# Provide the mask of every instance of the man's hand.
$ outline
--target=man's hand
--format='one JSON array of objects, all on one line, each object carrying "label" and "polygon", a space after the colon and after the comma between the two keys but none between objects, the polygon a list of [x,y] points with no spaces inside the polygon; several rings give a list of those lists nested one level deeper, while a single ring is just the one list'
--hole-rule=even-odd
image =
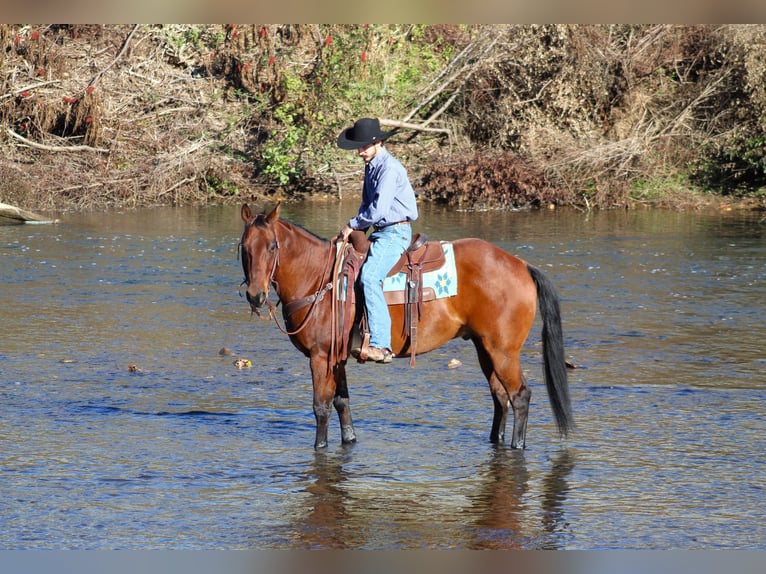
[{"label": "man's hand", "polygon": [[339,231],[339,236],[343,241],[347,241],[349,236],[354,229],[352,228],[347,224]]}]

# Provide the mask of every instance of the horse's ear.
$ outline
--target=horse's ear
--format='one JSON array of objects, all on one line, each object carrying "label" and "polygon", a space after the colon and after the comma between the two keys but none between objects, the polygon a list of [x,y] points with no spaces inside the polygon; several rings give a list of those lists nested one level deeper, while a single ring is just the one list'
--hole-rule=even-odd
[{"label": "horse's ear", "polygon": [[276,205],[272,211],[265,217],[266,221],[270,224],[275,222],[279,219],[279,215],[280,211],[281,201],[276,203]]},{"label": "horse's ear", "polygon": [[248,204],[243,204],[242,208],[241,209],[241,216],[244,222],[247,223],[253,218],[253,214],[251,209]]}]

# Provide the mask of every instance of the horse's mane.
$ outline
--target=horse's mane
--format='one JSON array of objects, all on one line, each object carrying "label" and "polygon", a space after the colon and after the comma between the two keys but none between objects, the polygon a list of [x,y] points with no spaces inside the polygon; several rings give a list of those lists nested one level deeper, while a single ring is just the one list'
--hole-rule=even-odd
[{"label": "horse's mane", "polygon": [[296,229],[303,232],[305,234],[318,240],[323,243],[328,243],[331,241],[329,239],[322,237],[300,225],[296,223],[281,219],[278,221],[290,229]]},{"label": "horse's mane", "polygon": [[[301,232],[310,238],[317,240],[321,243],[330,243],[331,240],[320,236],[300,225],[289,220],[279,219],[278,223],[282,225],[292,232],[296,230]],[[262,213],[256,215],[249,221],[245,225],[245,230],[243,233],[243,238],[249,226],[250,227],[267,227],[266,214]]]}]

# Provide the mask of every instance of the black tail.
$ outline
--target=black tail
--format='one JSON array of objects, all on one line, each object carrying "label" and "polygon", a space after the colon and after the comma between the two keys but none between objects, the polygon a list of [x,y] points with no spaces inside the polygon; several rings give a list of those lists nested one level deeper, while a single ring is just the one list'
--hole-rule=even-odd
[{"label": "black tail", "polygon": [[574,426],[569,395],[559,300],[553,284],[543,272],[534,266],[527,264],[528,271],[536,285],[538,294],[538,305],[542,320],[543,359],[545,380],[551,406],[560,433],[565,437]]}]

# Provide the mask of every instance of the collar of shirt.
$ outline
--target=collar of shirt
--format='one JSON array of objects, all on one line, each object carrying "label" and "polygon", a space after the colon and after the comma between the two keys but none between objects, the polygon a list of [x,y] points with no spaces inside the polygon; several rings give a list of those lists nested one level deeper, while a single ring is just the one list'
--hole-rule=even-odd
[{"label": "collar of shirt", "polygon": [[383,147],[381,148],[374,158],[367,163],[365,167],[365,174],[366,176],[370,175],[385,163],[389,155],[388,151]]}]

